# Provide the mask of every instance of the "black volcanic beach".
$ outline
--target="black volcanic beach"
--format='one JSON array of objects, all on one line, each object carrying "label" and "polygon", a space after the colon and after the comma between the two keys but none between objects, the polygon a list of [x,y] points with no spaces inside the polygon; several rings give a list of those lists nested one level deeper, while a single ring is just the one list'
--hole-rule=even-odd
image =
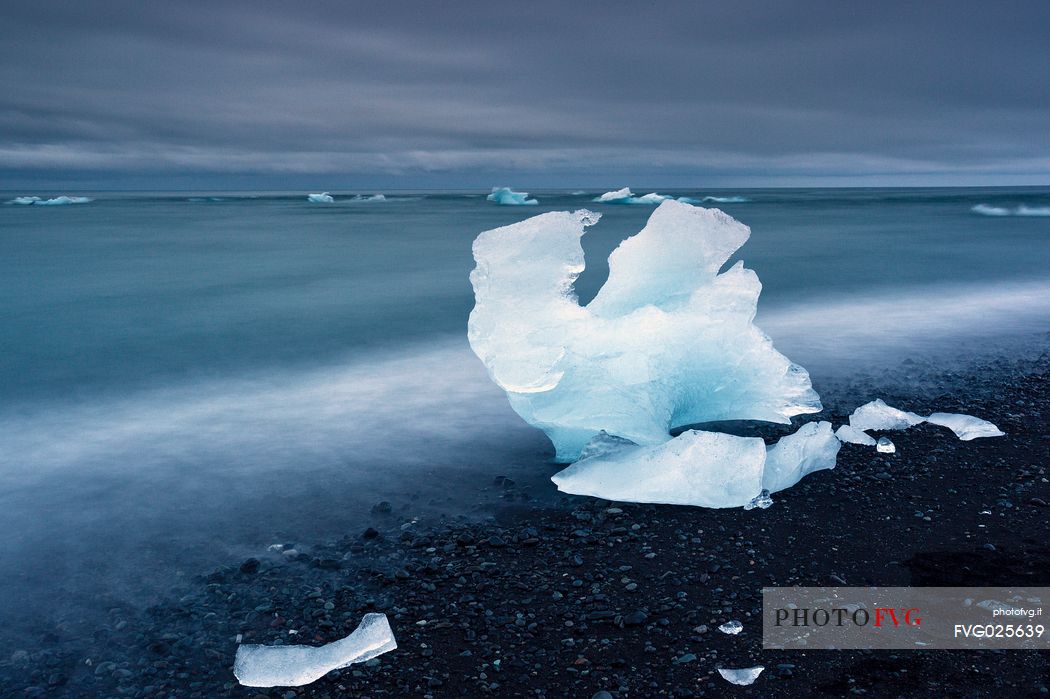
[{"label": "black volcanic beach", "polygon": [[[61,625],[44,628],[0,664],[0,678],[9,696],[266,697],[544,696],[549,697],[836,696],[911,697],[1046,696],[1050,682],[1048,656],[1035,651],[764,651],[761,647],[761,587],[766,586],[1040,585],[1050,567],[1048,473],[1050,360],[1045,356],[1032,361],[996,360],[937,375],[903,364],[895,378],[917,370],[915,390],[879,393],[887,402],[918,411],[946,410],[993,418],[1007,436],[963,442],[946,430],[928,424],[888,434],[898,448],[896,454],[878,454],[870,447],[844,445],[835,470],[818,472],[775,497],[771,509],[750,511],[625,504],[557,494],[543,475],[518,483],[495,471],[478,490],[473,513],[450,518],[419,518],[413,501],[378,502],[365,514],[371,524],[327,541],[284,540],[187,580],[172,598],[145,610],[116,606],[89,638],[71,638]],[[238,642],[324,644],[353,631],[364,612],[387,613],[399,648],[300,688],[249,689],[238,685],[230,670]],[[827,418],[840,425],[859,396],[872,397],[882,377],[866,377],[826,389]],[[732,687],[717,674],[717,668],[766,667],[751,687]],[[735,618],[744,624],[740,635],[725,635],[717,626]],[[770,440],[789,430],[787,426],[757,429]]]}]

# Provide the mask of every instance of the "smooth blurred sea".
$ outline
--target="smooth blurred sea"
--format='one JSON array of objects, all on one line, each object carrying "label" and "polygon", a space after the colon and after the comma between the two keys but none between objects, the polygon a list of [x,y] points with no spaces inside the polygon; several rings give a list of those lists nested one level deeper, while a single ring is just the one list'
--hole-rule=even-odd
[{"label": "smooth blurred sea", "polygon": [[[396,511],[461,513],[476,505],[495,474],[549,474],[547,442],[515,416],[465,343],[472,241],[479,232],[549,210],[592,208],[604,216],[583,238],[589,265],[576,286],[582,301],[591,299],[607,273],[605,258],[620,240],[640,229],[653,207],[594,204],[595,190],[580,194],[533,190],[540,206],[497,206],[478,192],[386,192],[386,201],[357,201],[336,191],[334,204],[308,204],[305,193],[85,193],[93,202],[58,206],[0,205],[0,524],[7,537],[0,562],[1,644],[52,633],[62,638],[83,634],[113,604],[144,605],[211,565],[240,561],[276,541],[311,541],[355,530],[376,500],[391,500]],[[745,197],[748,202],[715,204],[751,227],[753,236],[738,255],[764,282],[758,322],[787,356],[809,369],[818,392],[823,382],[916,359],[947,366],[985,353],[1010,355],[1044,349],[1050,322],[1050,216],[1015,214],[1050,207],[1050,187],[1006,189],[791,189],[666,192],[686,196]],[[65,192],[9,192],[0,201],[23,195],[54,196]],[[990,216],[973,211],[978,204],[1000,211]]]}]

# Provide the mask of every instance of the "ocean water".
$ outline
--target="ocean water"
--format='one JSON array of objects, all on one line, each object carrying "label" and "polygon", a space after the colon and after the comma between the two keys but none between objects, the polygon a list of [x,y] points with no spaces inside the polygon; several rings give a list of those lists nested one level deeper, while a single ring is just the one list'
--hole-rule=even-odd
[{"label": "ocean water", "polygon": [[[640,229],[653,207],[595,204],[596,190],[581,194],[533,190],[540,206],[497,206],[477,192],[388,192],[386,201],[356,201],[336,191],[334,204],[308,204],[305,193],[87,193],[92,202],[52,206],[0,205],[0,530],[7,534],[0,564],[0,652],[41,642],[76,644],[113,605],[147,606],[210,567],[256,555],[272,542],[313,542],[363,528],[371,504],[388,499],[399,512],[453,516],[475,512],[496,500],[487,487],[501,473],[533,484],[536,497],[551,497],[549,444],[515,416],[465,343],[472,241],[478,232],[553,209],[592,208],[604,216],[583,238],[589,265],[576,286],[582,303],[593,297],[607,273],[605,258],[620,240]],[[916,359],[944,366],[986,353],[1040,351],[1050,328],[1050,216],[1050,188],[990,189],[793,189],[669,192],[677,195],[743,197],[747,202],[715,204],[752,227],[752,237],[738,255],[764,282],[758,321],[785,354],[809,369],[815,385]],[[50,198],[63,192],[10,192],[1,201],[32,194]]]}]

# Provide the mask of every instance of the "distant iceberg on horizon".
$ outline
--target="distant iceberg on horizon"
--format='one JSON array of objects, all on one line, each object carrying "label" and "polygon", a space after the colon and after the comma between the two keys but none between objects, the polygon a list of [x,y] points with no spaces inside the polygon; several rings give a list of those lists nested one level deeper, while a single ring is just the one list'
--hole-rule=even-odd
[{"label": "distant iceberg on horizon", "polygon": [[1050,217],[1050,206],[1044,207],[1032,207],[1021,205],[1014,208],[998,207],[980,203],[971,208],[972,212],[980,215],[992,217],[1009,217],[1013,216],[1022,217]]},{"label": "distant iceberg on horizon", "polygon": [[[618,190],[607,192],[592,200],[597,203],[629,205],[658,205],[664,201],[677,200],[674,196],[661,194],[653,192],[637,197],[628,186]],[[704,203],[743,203],[749,201],[747,198],[739,196],[720,197],[716,196],[707,196],[700,198],[682,196],[676,198],[679,202],[692,205],[700,205]]]},{"label": "distant iceberg on horizon", "polygon": [[530,200],[528,192],[517,192],[508,187],[493,187],[491,192],[486,198],[486,200],[502,205],[538,205],[538,199],[532,198]]},{"label": "distant iceberg on horizon", "polygon": [[81,196],[67,196],[63,195],[49,199],[45,199],[35,196],[27,196],[17,197],[4,203],[16,205],[53,206],[59,205],[82,204],[93,202],[93,198]]}]

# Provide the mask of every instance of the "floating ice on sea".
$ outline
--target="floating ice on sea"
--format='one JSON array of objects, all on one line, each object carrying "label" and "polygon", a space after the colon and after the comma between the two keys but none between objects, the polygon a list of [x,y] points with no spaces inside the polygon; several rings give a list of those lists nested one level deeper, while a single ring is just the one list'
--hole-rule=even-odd
[{"label": "floating ice on sea", "polygon": [[[752,322],[761,288],[757,275],[739,262],[720,274],[719,269],[748,238],[750,229],[722,212],[666,200],[658,206],[641,232],[621,243],[609,258],[609,279],[588,306],[580,307],[572,285],[585,266],[580,239],[586,227],[595,224],[601,215],[588,211],[548,213],[478,235],[473,250],[477,265],[471,275],[476,300],[467,331],[472,349],[484,362],[492,379],[507,392],[512,407],[529,423],[545,431],[555,445],[559,462],[575,461],[584,445],[602,430],[644,446],[665,443],[670,428],[717,420],[750,419],[786,423],[795,415],[820,411],[821,404],[805,369],[790,362]],[[754,488],[740,504],[749,501],[761,488]]]},{"label": "floating ice on sea", "polygon": [[607,192],[594,199],[595,202],[606,203],[617,203],[631,198],[634,196],[629,187],[626,187],[619,190]]},{"label": "floating ice on sea", "polygon": [[760,509],[767,509],[775,503],[771,498],[768,490],[763,489],[759,494],[742,507],[745,510]]},{"label": "floating ice on sea", "polygon": [[237,650],[234,666],[234,674],[243,686],[263,687],[301,686],[314,682],[332,670],[346,667],[352,664],[366,661],[397,648],[386,614],[365,614],[361,623],[355,631],[343,639],[318,647],[299,645],[266,646],[262,645],[240,645]]},{"label": "floating ice on sea", "polygon": [[[603,194],[592,201],[610,204],[625,204],[656,205],[668,200],[672,200],[673,197],[656,193],[651,193],[640,196],[635,196],[629,188],[625,188]],[[685,203],[694,203],[692,202],[682,202]]]},{"label": "floating ice on sea", "polygon": [[805,423],[794,433],[782,438],[768,449],[762,480],[762,487],[772,493],[789,488],[807,475],[816,471],[834,468],[841,444],[832,431],[831,423],[825,421]]},{"label": "floating ice on sea", "polygon": [[964,414],[944,413],[934,413],[925,419],[928,423],[946,427],[952,430],[960,440],[967,441],[977,438],[1001,436],[1005,434],[994,424],[985,420]]},{"label": "floating ice on sea", "polygon": [[987,216],[1007,216],[1011,215],[1011,211],[1009,209],[1001,207],[996,207],[984,204],[977,204],[971,208],[971,211],[975,213]]},{"label": "floating ice on sea", "polygon": [[743,624],[737,620],[732,620],[719,626],[718,630],[726,634],[733,635],[739,634],[743,628]]},{"label": "floating ice on sea", "polygon": [[836,436],[841,442],[846,443],[858,444],[868,446],[875,446],[876,440],[865,432],[848,425],[841,425],[835,433]]},{"label": "floating ice on sea", "polygon": [[1050,207],[1031,207],[1023,205],[1018,206],[1012,209],[1003,207],[997,207],[984,204],[979,204],[972,207],[971,211],[978,214],[997,217],[1018,216],[1050,217]]},{"label": "floating ice on sea", "polygon": [[538,199],[528,199],[528,192],[516,192],[507,187],[494,187],[486,199],[502,205],[538,205]]},{"label": "floating ice on sea", "polygon": [[659,445],[628,447],[580,460],[555,475],[551,479],[562,492],[597,497],[613,501],[689,505],[717,508],[744,506],[760,492],[766,453],[764,442],[758,438],[745,438],[722,433],[687,430],[677,437]]},{"label": "floating ice on sea", "polygon": [[896,453],[896,448],[892,441],[884,436],[878,439],[876,443],[876,451],[882,453]]},{"label": "floating ice on sea", "polygon": [[705,196],[702,201],[717,203],[745,203],[749,201],[746,197],[738,196],[729,196],[725,197],[713,196]]},{"label": "floating ice on sea", "polygon": [[92,202],[93,198],[80,196],[72,197],[64,195],[49,199],[45,199],[35,196],[27,196],[17,197],[6,202],[7,204],[24,205],[49,206],[76,204],[82,204]]},{"label": "floating ice on sea", "polygon": [[735,669],[719,668],[718,671],[723,678],[732,684],[744,686],[752,684],[764,670],[764,666],[757,666],[749,668]]},{"label": "floating ice on sea", "polygon": [[850,426],[859,430],[901,430],[922,423],[925,419],[914,413],[903,411],[888,405],[879,398],[856,409],[849,417]]},{"label": "floating ice on sea", "polygon": [[333,203],[334,199],[329,193],[325,192],[323,193],[315,193],[309,194],[307,198],[309,202],[314,203]]},{"label": "floating ice on sea", "polygon": [[355,195],[352,201],[367,202],[379,202],[386,201],[385,195],[379,193],[372,195]]}]

